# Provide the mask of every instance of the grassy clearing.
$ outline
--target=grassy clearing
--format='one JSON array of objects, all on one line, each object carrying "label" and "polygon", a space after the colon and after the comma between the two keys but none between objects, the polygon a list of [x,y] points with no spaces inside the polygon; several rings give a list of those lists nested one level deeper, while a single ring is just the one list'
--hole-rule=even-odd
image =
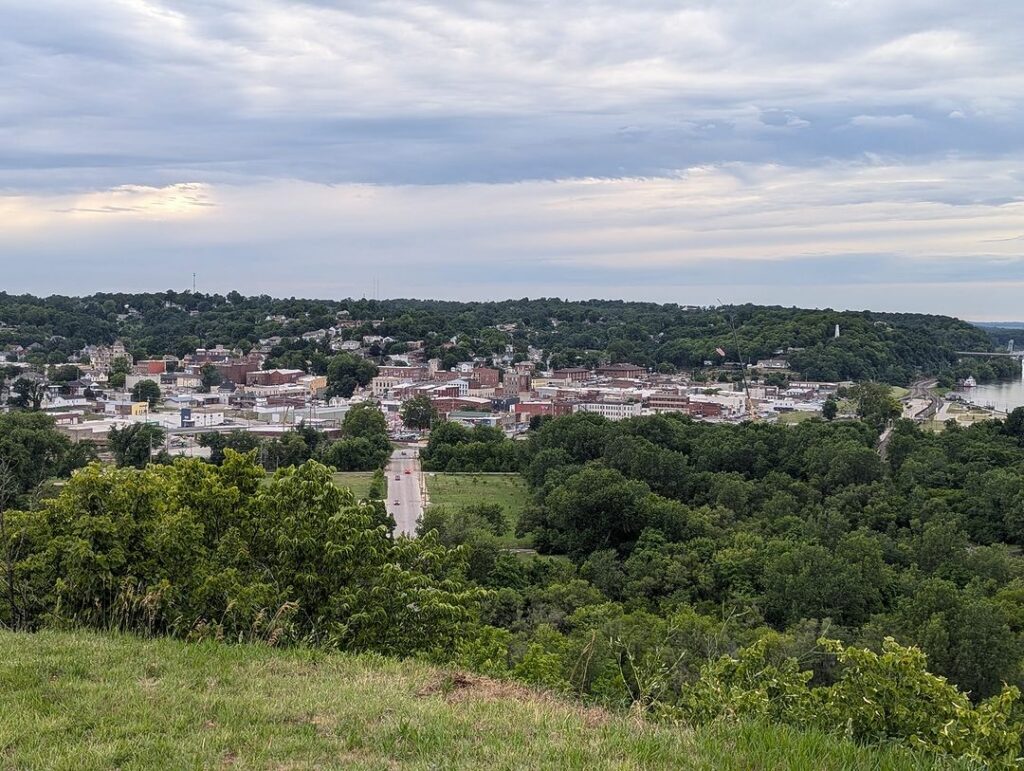
[{"label": "grassy clearing", "polygon": [[430,504],[456,508],[480,502],[498,503],[505,509],[509,522],[509,528],[502,540],[509,547],[529,546],[529,541],[516,538],[514,534],[521,512],[530,503],[529,492],[525,481],[519,474],[430,473],[426,472],[426,481]]},{"label": "grassy clearing", "polygon": [[794,425],[816,417],[821,417],[820,413],[816,412],[796,411],[784,412],[778,415],[777,422],[783,424]]},{"label": "grassy clearing", "polygon": [[196,644],[84,633],[45,632],[35,635],[0,632],[0,688],[5,704],[0,713],[0,766],[7,768],[92,769],[226,768],[253,769],[349,768],[354,769],[528,768],[541,769],[912,769],[937,767],[896,749],[859,747],[839,738],[778,727],[720,725],[692,730],[668,725],[654,725],[573,704],[515,685],[446,674],[421,663],[296,649],[282,651],[250,645]]},{"label": "grassy clearing", "polygon": [[896,386],[891,386],[890,389],[891,396],[895,399],[899,400],[907,396],[911,393],[910,389],[902,387]]},{"label": "grassy clearing", "polygon": [[368,494],[374,472],[337,472],[332,475],[335,484],[340,487],[350,488],[355,496],[360,499],[365,498]]}]

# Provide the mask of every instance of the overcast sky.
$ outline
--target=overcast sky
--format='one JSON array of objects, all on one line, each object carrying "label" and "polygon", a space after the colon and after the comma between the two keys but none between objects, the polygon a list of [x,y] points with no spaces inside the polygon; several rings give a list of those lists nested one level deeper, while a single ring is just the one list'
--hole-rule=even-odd
[{"label": "overcast sky", "polygon": [[531,296],[606,297],[703,304],[725,301],[940,312],[978,320],[1024,318],[1024,7],[1022,0],[708,0],[688,3],[657,0],[387,2],[250,0],[0,0],[0,290],[43,294],[188,288],[195,271],[201,290],[331,297],[378,295],[478,299]]}]

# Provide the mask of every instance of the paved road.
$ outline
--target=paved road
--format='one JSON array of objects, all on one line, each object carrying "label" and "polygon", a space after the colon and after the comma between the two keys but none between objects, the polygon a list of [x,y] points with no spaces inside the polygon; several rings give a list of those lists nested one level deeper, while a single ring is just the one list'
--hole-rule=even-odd
[{"label": "paved road", "polygon": [[943,400],[931,393],[930,389],[934,388],[937,384],[937,379],[927,379],[913,382],[910,387],[911,391],[907,398],[915,400],[923,400],[928,402],[927,406],[922,410],[915,414],[915,418],[922,420],[926,420],[934,416],[937,411],[942,407]]},{"label": "paved road", "polygon": [[[922,379],[911,384],[909,393],[901,399],[903,410],[902,417],[923,421],[933,417],[943,405],[943,400],[929,391],[937,385],[937,379]],[[887,458],[888,445],[892,435],[892,426],[888,425],[884,430],[879,438],[876,448],[883,461]]]},{"label": "paved road", "polygon": [[396,535],[404,534],[415,536],[417,523],[423,511],[422,491],[424,483],[418,457],[418,447],[408,447],[394,452],[386,468],[386,476],[388,487],[386,502],[386,509],[394,517],[396,524]]}]

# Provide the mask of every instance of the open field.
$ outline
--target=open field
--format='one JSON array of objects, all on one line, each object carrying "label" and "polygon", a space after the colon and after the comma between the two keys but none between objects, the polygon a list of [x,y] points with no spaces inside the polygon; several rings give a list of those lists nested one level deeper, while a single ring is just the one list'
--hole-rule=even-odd
[{"label": "open field", "polygon": [[0,765],[6,768],[91,769],[233,768],[244,769],[436,769],[440,768],[549,769],[909,769],[941,767],[895,749],[859,747],[838,737],[774,726],[720,724],[702,729],[651,723],[568,702],[515,684],[447,673],[422,663],[334,653],[210,642],[197,644],[78,632],[26,634],[0,632],[0,688],[5,704],[0,713]]},{"label": "open field", "polygon": [[367,496],[372,480],[373,472],[336,472],[332,475],[336,485],[340,487],[345,487],[350,488],[355,496],[360,499]]},{"label": "open field", "polygon": [[521,512],[530,502],[528,489],[525,481],[519,474],[447,473],[426,472],[426,481],[430,505],[436,505],[456,508],[480,502],[498,503],[505,509],[509,522],[509,528],[504,539],[509,546],[525,546],[529,543],[515,538],[514,531]]},{"label": "open field", "polygon": [[780,413],[777,419],[777,423],[794,425],[816,417],[821,417],[821,414],[816,412],[796,411]]}]

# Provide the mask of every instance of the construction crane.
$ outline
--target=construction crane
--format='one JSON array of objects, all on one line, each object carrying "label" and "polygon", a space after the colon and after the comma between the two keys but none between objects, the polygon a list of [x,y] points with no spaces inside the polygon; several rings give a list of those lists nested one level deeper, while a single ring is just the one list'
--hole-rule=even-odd
[{"label": "construction crane", "polygon": [[[748,416],[751,422],[757,422],[759,418],[754,405],[750,392],[749,383],[746,377],[746,366],[740,348],[737,330],[733,313],[731,311],[728,315],[734,343],[741,368],[741,384],[743,388],[745,397],[745,408]],[[719,298],[719,303],[721,307],[725,307]]]}]

